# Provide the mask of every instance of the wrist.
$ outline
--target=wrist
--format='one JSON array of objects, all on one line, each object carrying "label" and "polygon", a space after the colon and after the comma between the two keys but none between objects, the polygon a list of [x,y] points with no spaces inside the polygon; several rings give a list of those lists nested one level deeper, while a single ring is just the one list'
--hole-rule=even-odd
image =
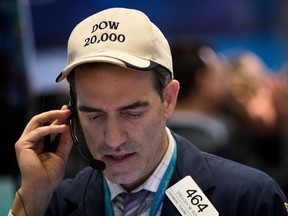
[{"label": "wrist", "polygon": [[39,190],[32,188],[24,188],[20,187],[18,191],[16,192],[15,197],[11,211],[12,215],[16,216],[44,215],[45,212],[49,204],[53,192],[50,192],[46,190]]}]

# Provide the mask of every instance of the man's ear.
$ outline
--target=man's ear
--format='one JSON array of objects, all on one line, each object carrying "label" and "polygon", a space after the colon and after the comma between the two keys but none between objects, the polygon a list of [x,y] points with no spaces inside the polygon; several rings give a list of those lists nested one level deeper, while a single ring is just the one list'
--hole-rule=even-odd
[{"label": "man's ear", "polygon": [[163,94],[165,110],[165,118],[167,119],[171,116],[174,111],[176,104],[178,95],[179,87],[179,82],[176,80],[172,80],[165,88]]}]

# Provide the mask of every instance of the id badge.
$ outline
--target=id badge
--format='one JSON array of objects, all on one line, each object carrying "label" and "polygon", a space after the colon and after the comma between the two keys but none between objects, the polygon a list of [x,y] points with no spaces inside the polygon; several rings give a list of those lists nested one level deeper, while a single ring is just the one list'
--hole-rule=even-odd
[{"label": "id badge", "polygon": [[166,194],[171,201],[180,213],[184,216],[219,216],[218,212],[209,200],[196,183],[192,178],[191,176],[187,176],[166,190]]}]

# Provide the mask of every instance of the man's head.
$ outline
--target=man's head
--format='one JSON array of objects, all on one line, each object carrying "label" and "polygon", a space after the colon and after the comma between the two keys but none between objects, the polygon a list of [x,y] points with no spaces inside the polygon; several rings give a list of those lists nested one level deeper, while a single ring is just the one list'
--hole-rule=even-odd
[{"label": "man's head", "polygon": [[94,158],[104,161],[107,165],[104,174],[113,182],[121,184],[128,190],[135,188],[149,177],[160,162],[164,155],[168,144],[166,129],[166,121],[174,111],[179,87],[179,83],[173,79],[172,60],[168,42],[158,28],[141,12],[135,10],[115,8],[100,12],[86,19],[76,26],[72,32],[68,44],[68,64],[58,77],[57,82],[67,77],[70,84],[71,94],[84,135],[88,147]]},{"label": "man's head", "polygon": [[165,153],[168,143],[165,127],[167,118],[169,118],[174,110],[176,102],[179,85],[176,80],[171,80],[163,89],[160,97],[156,87],[157,71],[142,71],[120,67],[116,65],[104,63],[95,63],[95,64],[79,66],[69,76],[72,89],[74,88],[78,118],[82,128],[86,142],[90,151],[94,158],[104,161],[106,165],[104,172],[108,179],[116,183],[122,184],[127,190],[131,190],[143,183],[159,164]]}]

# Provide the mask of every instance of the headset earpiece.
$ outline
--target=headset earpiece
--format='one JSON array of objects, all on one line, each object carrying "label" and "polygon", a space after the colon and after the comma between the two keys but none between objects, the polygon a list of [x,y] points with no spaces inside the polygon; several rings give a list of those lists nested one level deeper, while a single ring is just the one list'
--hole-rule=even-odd
[{"label": "headset earpiece", "polygon": [[71,99],[68,104],[68,108],[71,112],[71,116],[73,117],[77,116],[77,114],[75,106],[75,101]]},{"label": "headset earpiece", "polygon": [[75,102],[72,100],[70,100],[68,106],[68,108],[71,112],[71,114],[69,118],[69,123],[70,133],[72,138],[75,145],[79,148],[78,146],[79,144],[79,140],[76,134],[77,116],[76,110],[75,107]]}]

